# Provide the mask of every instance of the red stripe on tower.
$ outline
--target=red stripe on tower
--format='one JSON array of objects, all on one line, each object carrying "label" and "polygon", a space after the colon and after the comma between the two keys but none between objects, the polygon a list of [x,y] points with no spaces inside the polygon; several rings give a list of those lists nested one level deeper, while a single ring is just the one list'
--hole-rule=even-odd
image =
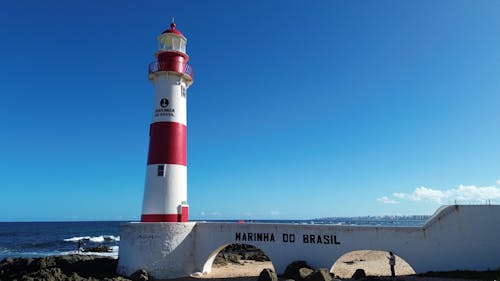
[{"label": "red stripe on tower", "polygon": [[188,208],[189,207],[186,206],[182,207],[181,214],[143,214],[141,217],[141,221],[144,222],[187,222],[188,220]]},{"label": "red stripe on tower", "polygon": [[176,222],[180,221],[179,217],[181,216],[178,214],[147,214],[141,216],[141,221],[144,222]]},{"label": "red stripe on tower", "polygon": [[186,147],[186,134],[187,128],[185,125],[173,122],[157,122],[150,125],[150,139],[147,165],[156,164],[177,164],[187,166]]}]

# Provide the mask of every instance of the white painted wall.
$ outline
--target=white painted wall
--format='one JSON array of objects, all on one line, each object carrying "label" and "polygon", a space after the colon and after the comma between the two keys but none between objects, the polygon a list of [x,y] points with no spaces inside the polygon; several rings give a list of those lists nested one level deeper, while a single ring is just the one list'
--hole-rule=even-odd
[{"label": "white painted wall", "polygon": [[157,175],[157,164],[148,165],[146,171],[146,180],[144,193],[142,214],[180,214],[178,207],[183,202],[187,202],[187,167],[183,165],[171,164],[165,164],[165,175],[162,177]]},{"label": "white painted wall", "polygon": [[[186,80],[184,79],[182,74],[173,72],[159,72],[153,76],[154,78],[152,81],[155,91],[153,112],[152,121],[151,123],[158,122],[174,122],[187,125],[187,116],[186,101],[187,89]],[[162,98],[165,98],[169,100],[169,105],[167,108],[163,108],[159,105]],[[161,115],[161,112],[168,109],[174,110],[168,114]],[[185,87],[185,95],[182,94],[182,87]]]},{"label": "white painted wall", "polygon": [[[486,270],[500,267],[500,244],[497,237],[500,231],[500,205],[488,206],[450,206],[441,209],[422,227],[374,227],[327,225],[211,223],[202,222],[192,223],[131,223],[122,225],[118,273],[128,275],[143,267],[156,278],[174,278],[188,275],[194,272],[209,272],[215,255],[226,245],[235,243],[250,244],[262,249],[270,258],[277,272],[283,273],[287,265],[295,260],[305,260],[315,268],[331,268],[335,261],[345,253],[356,250],[375,250],[392,251],[409,263],[417,273],[430,271],[463,270]],[[304,235],[335,235],[338,244],[304,243]],[[237,232],[242,239],[242,233],[266,233],[274,235],[274,241],[247,241],[237,240]],[[295,243],[283,242],[284,234],[295,235]]]},{"label": "white painted wall", "polygon": [[121,225],[120,238],[119,263],[117,271],[121,274],[129,276],[139,269],[144,269],[153,276],[157,278],[170,278],[183,276],[187,276],[196,270],[194,261],[194,228],[197,223],[189,222],[187,223],[129,223]]}]

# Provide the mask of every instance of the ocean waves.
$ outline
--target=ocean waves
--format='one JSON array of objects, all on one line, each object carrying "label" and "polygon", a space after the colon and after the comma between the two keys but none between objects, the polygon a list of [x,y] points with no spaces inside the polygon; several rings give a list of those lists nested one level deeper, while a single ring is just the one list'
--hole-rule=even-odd
[{"label": "ocean waves", "polygon": [[76,254],[81,255],[102,256],[111,257],[116,259],[118,258],[119,246],[110,246],[111,252],[77,252],[76,250],[62,251],[58,251],[54,250],[50,251],[20,251],[12,249],[4,248],[0,248],[0,260],[7,257],[19,257],[30,258],[51,256],[70,255],[74,255]]},{"label": "ocean waves", "polygon": [[65,242],[76,242],[80,241],[83,242],[87,242],[89,241],[95,243],[113,242],[112,241],[118,242],[120,241],[120,237],[119,236],[109,235],[102,235],[100,236],[87,236],[75,237],[64,239]]},{"label": "ocean waves", "polygon": [[102,256],[111,257],[116,259],[118,258],[119,246],[110,246],[110,252],[98,252],[86,251],[88,252],[69,251],[53,253],[50,255],[69,255],[73,254],[84,255],[89,255]]}]

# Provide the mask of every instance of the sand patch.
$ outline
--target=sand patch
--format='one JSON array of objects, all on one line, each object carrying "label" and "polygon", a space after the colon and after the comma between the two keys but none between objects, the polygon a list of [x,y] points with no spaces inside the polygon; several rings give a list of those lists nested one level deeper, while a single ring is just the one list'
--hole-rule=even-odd
[{"label": "sand patch", "polygon": [[[363,269],[367,275],[376,276],[389,276],[391,275],[389,263],[387,257],[389,256],[388,252],[382,251],[362,250],[364,251],[355,251],[345,254],[334,264],[333,269],[334,274],[342,278],[350,278],[357,268]],[[405,261],[396,255],[396,260],[395,271],[397,276],[415,274],[415,272],[411,266]]]}]

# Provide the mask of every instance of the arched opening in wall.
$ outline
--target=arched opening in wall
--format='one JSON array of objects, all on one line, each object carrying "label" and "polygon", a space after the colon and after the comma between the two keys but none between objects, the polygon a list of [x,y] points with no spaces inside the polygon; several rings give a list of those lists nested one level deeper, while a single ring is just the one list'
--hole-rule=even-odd
[{"label": "arched opening in wall", "polygon": [[258,276],[264,268],[270,268],[274,270],[274,267],[268,256],[260,249],[252,245],[246,244],[227,244],[218,248],[211,253],[204,265],[203,272],[205,278],[218,278],[241,277]]},{"label": "arched opening in wall", "polygon": [[[391,276],[391,269],[389,261],[389,251],[373,250],[355,250],[347,253],[341,256],[332,266],[331,271],[335,275],[341,278],[351,278],[357,269],[363,269],[367,276]],[[414,269],[402,258],[395,253],[395,264],[394,268],[396,276],[416,274],[415,273]]]}]

